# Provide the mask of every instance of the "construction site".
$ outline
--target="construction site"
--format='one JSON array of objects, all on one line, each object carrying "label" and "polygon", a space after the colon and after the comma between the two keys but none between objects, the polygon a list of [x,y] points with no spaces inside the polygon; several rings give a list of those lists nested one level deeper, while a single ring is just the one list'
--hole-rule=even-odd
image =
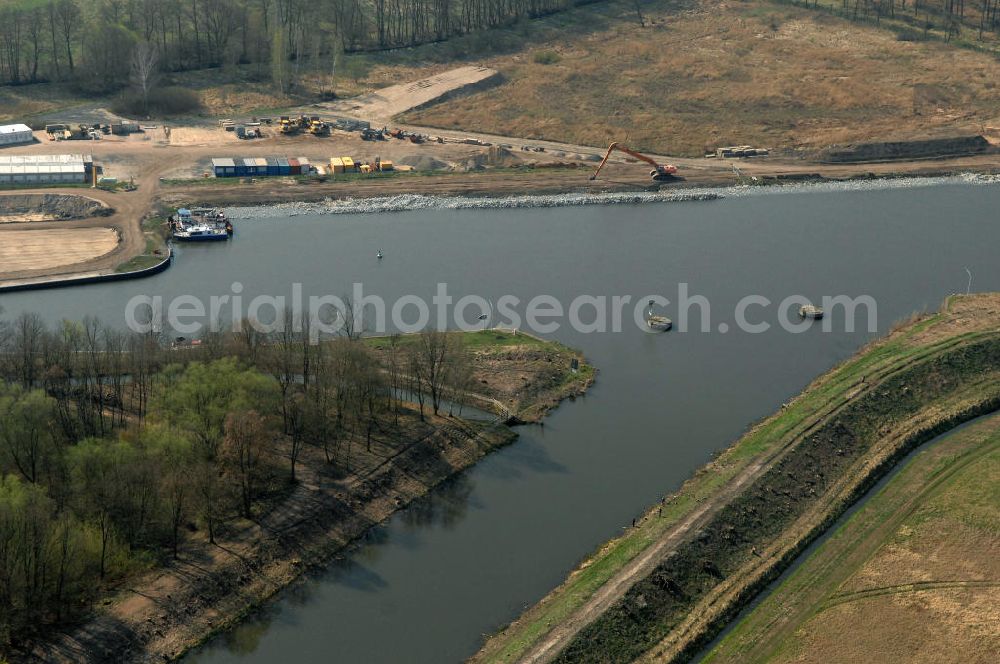
[{"label": "construction site", "polygon": [[[376,3],[326,2],[134,3],[16,0],[19,10],[0,9],[0,169],[0,532],[0,567],[15,571],[0,580],[0,662],[201,661],[526,662],[850,662],[880,660],[992,662],[997,650],[999,497],[981,488],[1000,475],[1000,418],[1000,373],[1000,273],[994,212],[1000,200],[1000,2],[966,5],[704,0]],[[456,293],[455,318],[406,320],[415,300],[437,303]],[[37,475],[26,461],[49,436],[59,447]],[[287,328],[322,323],[329,312],[341,325],[307,337]],[[33,596],[32,560],[46,563]]]},{"label": "construction site", "polygon": [[[163,247],[150,254],[150,237],[142,222],[181,207],[242,205],[386,196],[402,193],[475,196],[646,191],[868,177],[1000,170],[1000,155],[992,142],[980,134],[911,142],[859,144],[822,153],[807,161],[789,151],[761,145],[719,144],[700,157],[677,157],[637,150],[625,137],[608,145],[588,145],[406,124],[400,118],[489,93],[504,81],[496,70],[480,66],[456,68],[424,79],[392,85],[356,98],[318,103],[273,115],[215,119],[193,118],[168,122],[140,122],[116,116],[103,108],[75,113],[72,122],[52,116],[27,136],[23,129],[6,133],[12,138],[0,157],[0,188],[47,191],[54,186],[91,187],[90,194],[115,212],[95,223],[115,231],[115,243],[102,243],[82,257],[73,238],[44,225],[3,224],[4,244],[12,247],[13,232],[27,231],[35,244],[48,247],[45,264],[0,261],[0,287],[56,282],[74,275],[112,273],[126,265],[150,265],[167,255]],[[88,157],[68,156],[64,144],[86,140]],[[60,223],[91,226],[93,219]]]}]

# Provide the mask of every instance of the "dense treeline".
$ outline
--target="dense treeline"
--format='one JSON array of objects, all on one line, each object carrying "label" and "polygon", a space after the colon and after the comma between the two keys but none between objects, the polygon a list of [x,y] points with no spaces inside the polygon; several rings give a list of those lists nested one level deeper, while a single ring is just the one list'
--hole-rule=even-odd
[{"label": "dense treeline", "polygon": [[297,75],[308,69],[336,73],[340,54],[346,51],[387,49],[430,42],[524,18],[537,17],[593,0],[40,0],[4,0],[0,5],[0,81],[13,84],[51,80],[72,80],[93,91],[111,91],[126,84],[142,57],[139,47],[155,54],[156,70],[177,71],[240,63],[260,63],[272,76],[276,85],[284,88],[293,84]]},{"label": "dense treeline", "polygon": [[440,409],[445,400],[460,401],[470,381],[469,361],[459,336],[432,331],[405,342],[393,338],[380,361],[356,334],[310,346],[305,335],[291,330],[263,335],[247,324],[238,332],[207,335],[199,345],[173,349],[154,336],[122,333],[90,320],[48,328],[36,315],[26,314],[0,324],[0,653],[45,625],[79,617],[106,585],[177,555],[185,537],[200,536],[211,542],[238,517],[256,519],[294,482],[299,456],[307,444],[317,448],[339,476],[352,471],[352,445],[371,445],[373,432],[389,428],[405,407],[402,399],[419,402],[419,418]]}]

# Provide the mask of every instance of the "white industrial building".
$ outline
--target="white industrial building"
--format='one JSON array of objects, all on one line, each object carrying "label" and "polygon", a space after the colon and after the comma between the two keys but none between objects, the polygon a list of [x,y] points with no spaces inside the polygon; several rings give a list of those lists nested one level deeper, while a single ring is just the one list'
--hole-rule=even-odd
[{"label": "white industrial building", "polygon": [[87,183],[93,167],[93,159],[91,155],[73,154],[57,155],[0,155],[0,184]]},{"label": "white industrial building", "polygon": [[8,125],[0,126],[0,146],[12,145],[33,142],[34,139],[31,128],[24,124]]}]

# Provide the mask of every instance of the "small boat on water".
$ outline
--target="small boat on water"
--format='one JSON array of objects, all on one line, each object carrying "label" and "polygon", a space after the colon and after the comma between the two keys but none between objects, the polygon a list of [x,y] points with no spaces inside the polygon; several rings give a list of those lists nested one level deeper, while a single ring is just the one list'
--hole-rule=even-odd
[{"label": "small boat on water", "polygon": [[808,304],[799,308],[799,315],[801,318],[814,319],[821,319],[824,314],[824,310],[820,307],[814,305]]},{"label": "small boat on water", "polygon": [[173,239],[180,241],[223,241],[229,239],[230,235],[225,226],[218,226],[203,224],[195,224],[173,231]]},{"label": "small boat on water", "polygon": [[655,314],[653,308],[654,301],[650,299],[646,313],[646,324],[650,330],[664,332],[672,329],[672,320],[664,316]]},{"label": "small boat on water", "polygon": [[232,224],[221,210],[206,208],[192,210],[181,208],[169,221],[173,239],[185,242],[218,241],[229,239],[234,233]]},{"label": "small boat on water", "polygon": [[383,254],[380,248],[377,253],[377,258],[378,260],[382,260],[383,258]]}]

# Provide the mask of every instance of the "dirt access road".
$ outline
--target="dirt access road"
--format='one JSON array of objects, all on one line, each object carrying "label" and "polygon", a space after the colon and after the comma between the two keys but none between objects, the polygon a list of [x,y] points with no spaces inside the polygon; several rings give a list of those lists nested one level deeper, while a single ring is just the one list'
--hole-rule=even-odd
[{"label": "dirt access road", "polygon": [[[76,188],[48,188],[44,189],[16,190],[21,193],[81,195],[85,191],[87,196],[101,201],[115,210],[114,215],[87,219],[56,221],[22,221],[0,224],[0,287],[15,283],[97,274],[114,271],[116,267],[145,250],[145,241],[141,229],[141,220],[150,209],[152,197],[145,192],[112,193],[101,190],[83,190]],[[102,230],[115,234],[112,242],[88,243],[90,248],[85,249],[79,244],[87,238],[95,238]]]},{"label": "dirt access road", "polygon": [[[681,178],[669,183],[651,183],[646,165],[614,157],[596,182],[588,178],[605,148],[425,127],[402,127],[420,133],[439,136],[448,142],[417,144],[396,140],[364,143],[357,134],[335,132],[332,137],[282,136],[267,127],[265,139],[243,142],[209,122],[192,120],[189,124],[172,126],[169,140],[162,128],[127,138],[110,136],[98,141],[51,142],[39,131],[36,144],[6,148],[4,154],[56,154],[87,151],[111,175],[137,183],[138,191],[110,193],[87,189],[88,194],[115,208],[115,215],[100,219],[33,224],[34,232],[47,233],[57,229],[116,228],[121,241],[113,250],[87,259],[67,243],[68,236],[49,235],[52,260],[38,265],[10,263],[8,269],[0,265],[0,286],[37,280],[106,273],[146,250],[140,223],[158,201],[179,205],[223,205],[337,198],[389,196],[405,193],[432,195],[504,195],[542,193],[636,191],[703,186],[722,186],[735,184],[734,163],[748,176],[793,178],[815,173],[830,178],[847,178],[870,175],[926,175],[966,171],[989,172],[1000,171],[1000,155],[890,163],[825,165],[780,158],[731,161],[650,156],[679,166]],[[160,178],[191,179],[208,172],[212,157],[236,155],[257,156],[283,155],[308,157],[315,164],[324,164],[331,156],[348,155],[371,161],[377,156],[401,163],[436,164],[430,168],[454,168],[459,170],[417,176],[302,183],[286,178],[260,179],[254,184],[216,183],[162,184]],[[497,73],[481,67],[465,67],[412,83],[393,86],[354,100],[304,108],[303,112],[323,113],[335,112],[356,117],[382,118],[490,83]],[[579,168],[512,170],[511,165],[577,164]],[[491,163],[487,144],[508,146],[498,164]],[[25,231],[23,223],[0,224],[0,242],[4,232]],[[80,194],[83,189],[45,189],[32,192]],[[8,235],[7,242],[16,247],[22,236]]]},{"label": "dirt access road", "polygon": [[421,80],[384,87],[370,93],[342,101],[323,103],[300,109],[304,113],[320,110],[366,120],[375,125],[391,122],[392,118],[405,112],[436,102],[453,95],[466,94],[474,90],[484,88],[500,81],[500,74],[495,70],[479,66],[467,66],[449,70]]}]

